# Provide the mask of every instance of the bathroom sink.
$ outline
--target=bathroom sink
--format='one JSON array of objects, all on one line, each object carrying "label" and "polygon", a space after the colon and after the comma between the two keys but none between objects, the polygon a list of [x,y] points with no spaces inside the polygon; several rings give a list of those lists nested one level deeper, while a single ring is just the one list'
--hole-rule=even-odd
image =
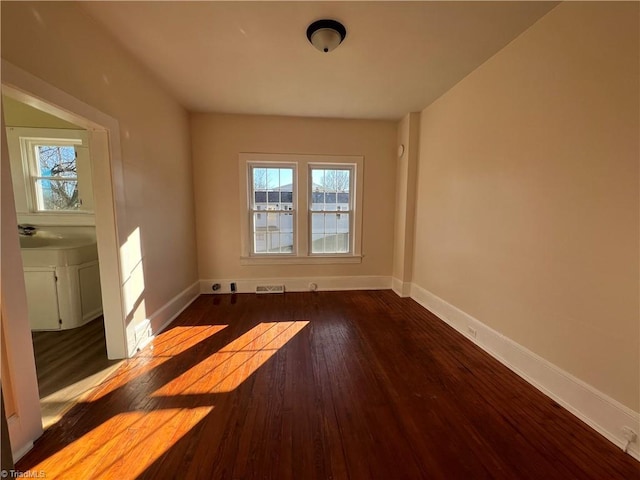
[{"label": "bathroom sink", "polygon": [[20,248],[38,248],[48,246],[52,244],[53,239],[33,236],[34,237],[26,236],[20,236],[19,241],[20,239]]},{"label": "bathroom sink", "polygon": [[77,265],[93,261],[98,259],[96,240],[91,238],[77,237],[69,238],[50,236],[37,235],[35,236],[20,236],[20,243],[23,262],[23,266],[27,267],[50,266],[58,266]]}]

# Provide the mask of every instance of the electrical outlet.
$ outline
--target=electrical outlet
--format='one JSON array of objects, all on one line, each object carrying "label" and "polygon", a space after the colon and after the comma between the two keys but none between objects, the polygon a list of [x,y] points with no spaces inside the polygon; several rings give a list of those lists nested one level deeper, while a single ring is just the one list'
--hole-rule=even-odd
[{"label": "electrical outlet", "polygon": [[477,330],[470,326],[469,327],[468,325],[467,330],[468,333],[471,337],[476,338],[477,334]]},{"label": "electrical outlet", "polygon": [[626,427],[622,427],[622,431],[623,437],[630,443],[634,443],[637,439],[637,434],[634,430],[629,427],[624,426]]}]

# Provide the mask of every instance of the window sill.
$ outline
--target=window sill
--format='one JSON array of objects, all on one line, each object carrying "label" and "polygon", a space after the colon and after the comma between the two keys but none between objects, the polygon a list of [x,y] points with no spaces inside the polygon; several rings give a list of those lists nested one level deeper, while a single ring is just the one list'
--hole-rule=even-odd
[{"label": "window sill", "polygon": [[271,255],[269,256],[242,256],[240,259],[240,265],[283,265],[287,264],[296,265],[315,265],[320,264],[324,265],[331,264],[357,264],[362,262],[363,255],[334,255],[300,256],[277,256]]},{"label": "window sill", "polygon": [[34,212],[24,213],[18,212],[17,215],[19,223],[23,223],[46,226],[56,225],[67,226],[95,226],[95,216],[93,212],[83,211],[81,212]]}]

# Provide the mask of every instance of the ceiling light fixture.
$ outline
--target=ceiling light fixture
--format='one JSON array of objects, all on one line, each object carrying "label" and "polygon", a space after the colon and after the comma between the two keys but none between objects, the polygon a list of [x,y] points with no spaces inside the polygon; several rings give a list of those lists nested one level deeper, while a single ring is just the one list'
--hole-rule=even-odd
[{"label": "ceiling light fixture", "polygon": [[334,20],[326,19],[318,20],[310,24],[307,30],[307,37],[310,43],[317,49],[322,52],[326,53],[330,52],[340,45],[346,36],[346,29],[342,24]]}]

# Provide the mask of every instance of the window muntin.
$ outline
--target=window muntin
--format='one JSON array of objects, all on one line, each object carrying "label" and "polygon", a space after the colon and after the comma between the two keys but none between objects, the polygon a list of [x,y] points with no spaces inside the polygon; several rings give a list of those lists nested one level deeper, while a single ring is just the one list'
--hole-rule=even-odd
[{"label": "window muntin", "polygon": [[354,175],[352,166],[336,166],[312,165],[309,169],[310,173],[309,196],[310,254],[352,254],[353,209],[354,205],[352,192]]},{"label": "window muntin", "polygon": [[252,254],[259,255],[271,255],[294,254],[296,242],[295,221],[296,210],[295,167],[291,165],[275,165],[251,164],[249,170],[250,192],[250,218],[252,238]]}]

